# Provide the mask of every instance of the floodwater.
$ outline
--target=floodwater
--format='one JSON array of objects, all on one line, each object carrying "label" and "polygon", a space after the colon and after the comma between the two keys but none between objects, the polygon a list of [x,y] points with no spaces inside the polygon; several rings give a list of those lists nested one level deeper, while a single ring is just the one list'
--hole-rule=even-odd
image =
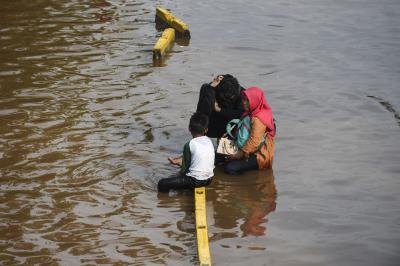
[{"label": "floodwater", "polygon": [[[51,0],[31,1],[1,1],[0,17],[0,265],[197,265],[192,191],[157,194],[156,183],[161,178],[175,173],[177,169],[167,163],[167,156],[179,154],[182,146],[190,137],[187,128],[188,119],[195,108],[200,85],[220,73],[230,73],[238,77],[243,86],[255,85],[264,89],[277,118],[276,154],[273,171],[256,171],[237,177],[227,176],[217,169],[213,184],[207,188],[207,207],[211,256],[214,265],[400,265],[400,2],[396,0],[302,1],[241,1],[235,0],[201,1]],[[190,26],[192,39],[184,45],[176,44],[162,67],[153,67],[151,50],[160,34],[154,25],[155,5],[167,7]]]}]

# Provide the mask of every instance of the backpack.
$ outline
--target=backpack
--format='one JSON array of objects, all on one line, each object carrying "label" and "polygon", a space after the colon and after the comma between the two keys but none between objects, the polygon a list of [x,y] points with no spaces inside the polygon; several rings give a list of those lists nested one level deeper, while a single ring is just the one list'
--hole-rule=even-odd
[{"label": "backpack", "polygon": [[247,115],[240,119],[233,119],[229,121],[226,127],[226,131],[229,136],[233,139],[234,139],[236,143],[240,149],[243,148],[250,136],[251,128],[251,120],[250,116]]},{"label": "backpack", "polygon": [[[251,132],[251,119],[249,115],[247,115],[240,119],[231,119],[226,126],[226,131],[230,138],[232,138],[240,149],[242,149],[246,143],[250,136]],[[259,146],[259,150],[261,148],[262,144],[266,143],[265,142],[266,135],[265,134]],[[276,121],[277,120],[273,119],[274,123],[274,129],[276,135]],[[266,130],[270,131],[269,129]]]}]

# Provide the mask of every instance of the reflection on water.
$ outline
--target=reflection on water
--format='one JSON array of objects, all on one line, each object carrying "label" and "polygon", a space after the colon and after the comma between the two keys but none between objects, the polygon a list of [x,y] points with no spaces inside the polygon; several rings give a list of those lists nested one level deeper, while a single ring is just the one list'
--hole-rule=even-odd
[{"label": "reflection on water", "polygon": [[[276,209],[277,194],[274,175],[272,170],[258,171],[252,171],[240,176],[231,176],[224,174],[220,168],[216,168],[216,173],[212,185],[207,188],[206,196],[207,216],[209,231],[209,238],[212,256],[216,255],[216,248],[221,247],[224,249],[232,248],[236,249],[242,247],[253,252],[263,252],[266,248],[266,244],[261,242],[253,243],[241,243],[236,240],[239,238],[245,239],[248,237],[267,237],[267,229],[268,215]],[[175,226],[177,231],[167,231],[169,238],[176,240],[175,245],[167,244],[171,249],[178,254],[191,257],[190,261],[196,265],[196,254],[197,250],[192,238],[195,233],[193,191],[174,191],[169,193],[158,193],[158,208],[170,207],[176,214],[170,225]],[[226,256],[225,252],[221,252],[222,256]]]},{"label": "reflection on water", "polygon": [[[215,200],[207,203],[211,204],[213,225],[224,230],[215,233],[211,237],[211,241],[216,241],[222,238],[230,237],[234,238],[239,236],[244,237],[249,235],[256,236],[262,236],[266,234],[266,224],[268,220],[268,213],[275,211],[277,194],[274,175],[272,170],[266,170],[264,171],[253,171],[237,177],[230,176],[218,171],[217,176],[213,184],[213,188],[207,191],[208,197]],[[240,228],[241,235],[237,230]],[[239,228],[237,226],[239,222]]]},{"label": "reflection on water", "polygon": [[[151,126],[146,120],[147,106],[152,98],[162,98],[150,89],[145,92],[136,92],[136,87],[142,78],[151,73],[151,60],[141,51],[151,46],[152,36],[148,35],[152,26],[149,22],[143,22],[152,7],[143,2],[113,4],[108,1],[9,1],[2,4],[0,19],[1,29],[0,44],[0,162],[1,180],[0,265],[60,263],[66,265],[77,265],[88,263],[116,263],[122,261],[163,261],[164,249],[151,240],[151,234],[144,234],[142,227],[146,225],[151,217],[144,206],[137,203],[137,199],[146,189],[140,180],[132,181],[126,179],[128,170],[122,162],[124,158],[145,168],[147,162],[141,163],[140,143],[152,142]],[[141,170],[138,166],[134,171],[140,175]]]}]

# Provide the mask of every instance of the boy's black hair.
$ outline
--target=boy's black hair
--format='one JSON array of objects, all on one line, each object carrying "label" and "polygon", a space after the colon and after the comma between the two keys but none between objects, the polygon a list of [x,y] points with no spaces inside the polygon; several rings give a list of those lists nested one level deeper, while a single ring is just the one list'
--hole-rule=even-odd
[{"label": "boy's black hair", "polygon": [[240,94],[240,88],[238,80],[233,76],[230,74],[225,74],[224,77],[218,85],[217,87],[216,94],[216,98],[218,102],[222,108],[232,108],[233,106]]},{"label": "boy's black hair", "polygon": [[192,133],[197,134],[203,135],[205,134],[208,127],[209,120],[207,116],[201,113],[197,112],[194,112],[190,119],[189,125],[189,129]]}]

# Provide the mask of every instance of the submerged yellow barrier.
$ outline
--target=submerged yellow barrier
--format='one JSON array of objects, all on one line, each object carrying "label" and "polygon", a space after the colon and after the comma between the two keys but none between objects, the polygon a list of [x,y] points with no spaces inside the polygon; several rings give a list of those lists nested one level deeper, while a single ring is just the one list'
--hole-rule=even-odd
[{"label": "submerged yellow barrier", "polygon": [[178,33],[178,35],[180,35],[184,37],[190,37],[190,33],[189,28],[186,23],[185,23],[181,20],[175,17],[171,12],[166,9],[157,6],[156,11],[156,24],[159,23],[166,24],[175,29]]},{"label": "submerged yellow barrier", "polygon": [[155,45],[153,49],[153,60],[161,60],[167,50],[168,50],[172,47],[175,37],[175,30],[172,28],[169,28],[165,29],[162,35],[159,39]]},{"label": "submerged yellow barrier", "polygon": [[199,188],[195,188],[195,213],[196,225],[197,245],[199,261],[201,266],[211,266],[211,260],[209,248],[208,235],[207,221],[206,216],[206,206],[205,191],[205,187],[201,187]]}]

